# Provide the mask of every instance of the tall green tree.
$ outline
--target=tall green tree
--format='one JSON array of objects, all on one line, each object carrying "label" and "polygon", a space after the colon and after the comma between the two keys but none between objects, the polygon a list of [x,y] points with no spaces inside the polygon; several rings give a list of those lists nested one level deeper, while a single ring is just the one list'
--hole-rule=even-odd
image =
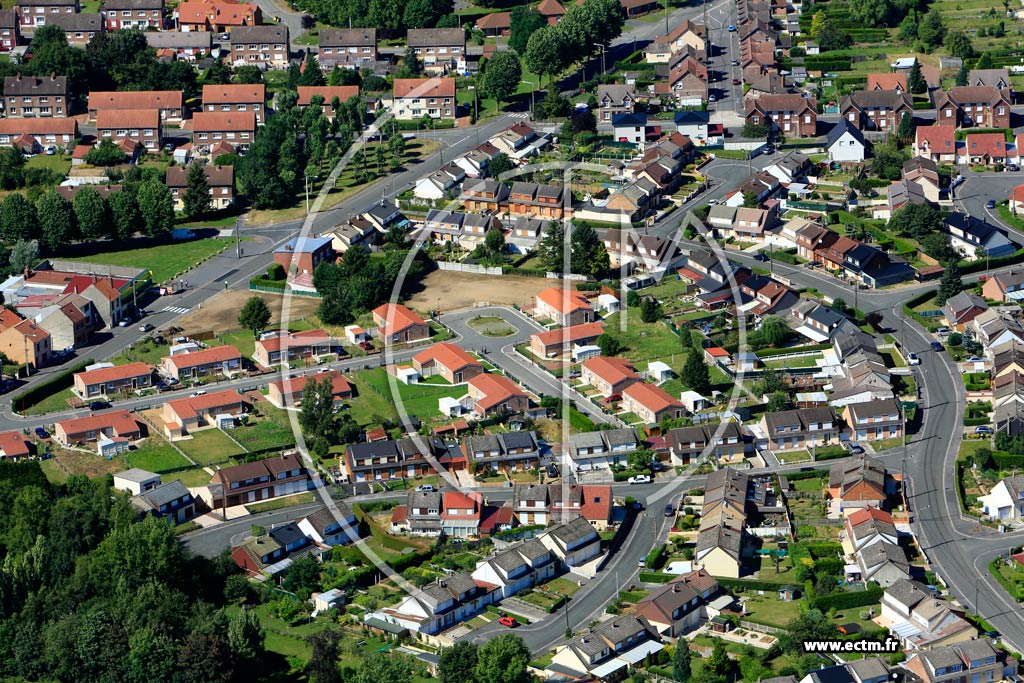
[{"label": "tall green tree", "polygon": [[247,664],[240,672],[258,679],[261,672],[260,668],[265,652],[265,632],[258,617],[255,612],[244,607],[231,618],[228,628],[228,643],[234,655],[241,661]]},{"label": "tall green tree", "polygon": [[528,69],[542,77],[552,78],[567,67],[573,57],[569,53],[569,45],[555,26],[546,26],[534,31],[528,40],[524,56],[524,60]]},{"label": "tall green tree", "polygon": [[412,676],[412,669],[408,656],[386,653],[376,653],[364,659],[358,669],[355,676],[351,679],[353,683],[408,683]]},{"label": "tall green tree", "polygon": [[207,174],[204,167],[197,164],[192,164],[187,171],[185,192],[182,198],[184,213],[189,219],[198,219],[210,211],[212,202]]},{"label": "tall green tree", "polygon": [[642,298],[640,308],[641,320],[645,323],[653,323],[660,319],[662,312],[661,306],[655,297],[650,296]]},{"label": "tall green tree", "polygon": [[25,178],[24,169],[25,161],[24,157],[19,149],[12,145],[0,147],[0,189],[9,190],[13,190],[20,187],[24,184]]},{"label": "tall green tree", "polygon": [[691,666],[692,654],[689,648],[689,644],[684,637],[677,641],[672,661],[672,679],[678,683],[687,683],[691,675]]},{"label": "tall green tree", "polygon": [[919,24],[917,36],[923,43],[927,49],[932,50],[943,44],[946,34],[946,28],[944,24],[941,12],[938,7],[932,6]]},{"label": "tall green tree", "polygon": [[488,166],[488,174],[492,177],[496,178],[513,169],[514,165],[507,155],[503,152],[498,152],[491,160]]},{"label": "tall green tree", "polygon": [[321,86],[326,85],[326,80],[318,61],[311,53],[307,53],[302,66],[302,71],[297,80],[297,85],[302,86]]},{"label": "tall green tree", "polygon": [[40,236],[36,206],[20,193],[13,193],[5,197],[0,207],[0,231],[6,241],[20,240],[28,240]]},{"label": "tall green tree", "polygon": [[912,94],[924,94],[927,90],[927,83],[922,73],[921,68],[920,61],[915,61],[908,75],[908,86]]},{"label": "tall green tree", "polygon": [[459,641],[454,645],[441,651],[439,663],[439,683],[476,683],[475,671],[477,665],[478,645],[465,641]]},{"label": "tall green tree", "polygon": [[503,634],[489,640],[479,649],[476,670],[476,681],[489,681],[505,683],[531,683],[533,677],[527,668],[531,657],[531,652],[521,638],[513,634]]},{"label": "tall green tree", "polygon": [[258,296],[252,296],[245,303],[239,313],[238,318],[239,325],[244,329],[251,330],[256,337],[267,328],[272,316],[270,309],[264,300]]},{"label": "tall green tree", "polygon": [[889,20],[894,8],[889,0],[851,0],[849,3],[850,17],[857,26],[874,27],[880,27],[888,25]]},{"label": "tall green tree", "polygon": [[538,257],[546,271],[557,273],[563,273],[565,269],[565,253],[566,243],[564,226],[561,221],[551,221],[546,229],[538,246]]},{"label": "tall green tree", "polygon": [[74,215],[71,204],[54,190],[50,190],[39,197],[36,202],[37,213],[43,242],[49,250],[56,250],[72,241],[76,235]]},{"label": "tall green tree", "polygon": [[109,210],[105,201],[97,190],[85,185],[74,197],[72,203],[75,216],[78,224],[81,237],[87,240],[95,240],[105,236],[110,220]]},{"label": "tall green tree", "polygon": [[339,663],[341,652],[340,642],[341,638],[340,632],[333,628],[328,628],[309,635],[306,639],[311,648],[311,657],[305,668],[305,672],[309,683],[342,683],[342,678]]},{"label": "tall green tree", "polygon": [[964,32],[959,30],[955,30],[947,33],[943,42],[943,46],[949,51],[950,55],[966,60],[974,56],[974,51],[973,44],[969,36]]},{"label": "tall green tree", "polygon": [[39,244],[38,240],[30,240],[18,239],[12,247],[9,257],[9,263],[13,271],[19,273],[32,268],[39,262]]},{"label": "tall green tree", "polygon": [[173,229],[174,219],[173,199],[169,189],[164,183],[154,178],[145,181],[140,184],[137,196],[138,206],[146,233],[153,238],[167,234]]},{"label": "tall green tree", "polygon": [[525,53],[530,36],[536,31],[547,25],[547,20],[535,8],[528,5],[520,5],[511,10],[510,25],[510,34],[508,46],[521,56]]},{"label": "tall green tree", "polygon": [[133,193],[126,191],[113,193],[109,196],[108,203],[111,215],[111,225],[110,236],[117,239],[126,239],[142,229],[143,225],[137,199]]},{"label": "tall green tree", "polygon": [[912,115],[905,111],[900,119],[897,131],[897,137],[904,141],[908,141],[914,138],[916,128],[914,124]]},{"label": "tall green tree", "polygon": [[483,75],[483,87],[488,96],[493,97],[498,101],[499,105],[516,92],[522,75],[520,60],[516,53],[509,51],[502,51],[494,54],[487,62],[485,71]]},{"label": "tall green tree", "polygon": [[593,228],[588,223],[572,228],[571,241],[571,253],[572,271],[586,276],[593,279],[603,276],[610,268],[610,259],[606,247]]},{"label": "tall green tree", "polygon": [[700,351],[692,350],[687,356],[680,373],[680,378],[685,386],[703,395],[708,395],[711,389],[710,372],[709,368]]},{"label": "tall green tree", "polygon": [[966,63],[962,62],[958,70],[955,81],[955,86],[964,86],[968,85],[969,72]]},{"label": "tall green tree", "polygon": [[951,260],[947,265],[940,282],[935,298],[935,302],[937,306],[942,306],[950,298],[963,291],[964,289],[961,272],[955,260]]},{"label": "tall green tree", "polygon": [[776,315],[767,315],[763,320],[759,331],[766,343],[772,346],[779,346],[785,343],[793,335],[792,331],[782,318]]}]

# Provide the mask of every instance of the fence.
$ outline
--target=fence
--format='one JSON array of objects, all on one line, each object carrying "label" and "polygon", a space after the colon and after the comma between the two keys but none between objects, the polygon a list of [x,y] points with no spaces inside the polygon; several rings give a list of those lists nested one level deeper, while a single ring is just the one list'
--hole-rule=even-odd
[{"label": "fence", "polygon": [[484,275],[502,275],[504,270],[500,267],[489,267],[476,264],[471,264],[447,261],[437,261],[436,264],[439,270],[479,274]]},{"label": "fence", "polygon": [[787,633],[786,629],[769,626],[750,621],[740,620],[739,625],[743,628],[749,630],[772,635],[783,635]]},{"label": "fence", "polygon": [[[257,291],[278,294],[284,294],[285,292],[284,288],[278,288],[250,283],[249,288],[252,291]],[[289,293],[296,296],[300,296],[316,298],[321,298],[321,294],[318,292],[309,292],[298,290],[293,290]]]}]

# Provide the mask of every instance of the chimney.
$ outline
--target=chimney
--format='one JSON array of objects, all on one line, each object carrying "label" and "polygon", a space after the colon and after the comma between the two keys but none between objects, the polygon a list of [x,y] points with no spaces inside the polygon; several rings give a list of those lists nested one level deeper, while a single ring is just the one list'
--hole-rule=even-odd
[{"label": "chimney", "polygon": [[22,75],[21,72],[18,72],[16,76],[16,80],[19,81],[23,80],[22,79]]},{"label": "chimney", "polygon": [[56,79],[56,74],[55,72],[51,72],[51,81],[55,81]]}]

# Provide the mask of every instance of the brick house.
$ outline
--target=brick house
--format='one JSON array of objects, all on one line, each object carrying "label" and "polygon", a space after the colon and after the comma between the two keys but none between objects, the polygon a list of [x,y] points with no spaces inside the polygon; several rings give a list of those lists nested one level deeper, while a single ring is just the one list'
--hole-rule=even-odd
[{"label": "brick house", "polygon": [[285,364],[298,360],[318,360],[323,357],[343,353],[340,342],[319,328],[294,333],[282,332],[266,332],[255,342],[253,357],[263,367]]},{"label": "brick house", "polygon": [[48,25],[59,27],[65,31],[65,37],[69,45],[74,47],[83,48],[94,38],[96,34],[101,33],[106,29],[102,16],[98,13],[75,13],[73,14],[53,14],[48,21]]},{"label": "brick house", "polygon": [[745,100],[745,122],[754,125],[766,125],[781,132],[788,137],[815,137],[817,120],[816,103],[815,98],[807,98],[794,94],[769,95],[765,94],[758,98]]},{"label": "brick house", "polygon": [[338,408],[344,400],[351,398],[353,394],[352,387],[342,373],[336,370],[312,373],[299,376],[295,376],[273,381],[268,384],[268,399],[271,403],[280,408],[297,406],[301,404],[305,387],[310,379],[321,383],[327,380],[331,381],[333,405]]},{"label": "brick house", "polygon": [[165,55],[185,61],[194,62],[199,54],[205,55],[211,51],[213,45],[212,34],[207,30],[189,32],[175,31],[146,31],[145,35],[148,45],[156,50],[159,55]]},{"label": "brick house", "polygon": [[132,391],[152,387],[153,368],[142,361],[119,366],[112,366],[78,373],[74,373],[74,392],[84,399],[90,399],[101,396],[110,397],[127,394]]},{"label": "brick house", "polygon": [[93,91],[88,94],[88,106],[89,118],[95,120],[99,111],[104,110],[147,110],[154,109],[158,110],[162,121],[175,122],[180,122],[188,113],[184,105],[184,94],[179,90],[177,91]]},{"label": "brick house", "polygon": [[126,410],[117,410],[103,413],[98,413],[84,417],[62,421],[55,424],[54,437],[57,442],[64,446],[69,446],[80,443],[97,441],[102,437],[116,437],[132,440],[141,438],[141,429],[134,417]]},{"label": "brick house", "polygon": [[846,405],[842,413],[844,420],[851,431],[851,439],[871,441],[901,437],[903,433],[903,417],[895,399],[886,399],[864,403],[854,403]]},{"label": "brick house", "polygon": [[163,27],[164,0],[103,0],[99,10],[104,19],[107,30],[115,30],[133,28],[138,28],[144,31],[151,27],[160,31]]},{"label": "brick house", "polygon": [[192,128],[194,132],[194,146],[199,147],[210,147],[222,142],[226,142],[234,147],[244,150],[249,146],[254,138],[257,126],[255,113],[247,111],[239,112],[213,112],[206,111],[195,113],[192,118]]},{"label": "brick house", "polygon": [[[513,183],[508,200],[508,212],[511,217],[527,216],[551,220],[559,220],[570,217],[572,213],[571,202],[571,195],[566,195],[564,186],[517,181]],[[569,198],[569,206],[564,202],[564,198]]]},{"label": "brick house", "polygon": [[333,28],[325,27],[320,30],[318,37],[318,48],[317,59],[324,70],[329,70],[337,66],[352,68],[360,68],[364,65],[378,60],[376,28]]},{"label": "brick house", "polygon": [[819,407],[771,412],[767,412],[763,415],[760,425],[769,449],[776,452],[805,449],[813,447],[839,443],[841,433],[837,417],[831,408]]},{"label": "brick house", "polygon": [[298,98],[296,104],[299,108],[310,107],[312,98],[318,96],[322,98],[321,110],[324,116],[330,119],[334,118],[335,110],[333,102],[336,98],[340,104],[344,104],[352,97],[358,98],[360,94],[359,86],[297,86]]},{"label": "brick house", "polygon": [[195,31],[212,31],[216,33],[224,32],[234,27],[257,26],[262,22],[262,12],[256,4],[227,2],[201,1],[187,1],[179,4],[177,9],[179,30],[184,32]]},{"label": "brick house", "polygon": [[395,78],[393,84],[393,113],[397,120],[412,120],[419,119],[426,115],[436,119],[454,119],[456,112],[456,86],[454,78],[442,78],[400,79]]},{"label": "brick house", "polygon": [[241,63],[263,67],[283,67],[289,62],[289,29],[284,23],[266,26],[241,26],[233,28],[230,33],[231,63]]},{"label": "brick house", "polygon": [[16,8],[19,13],[21,28],[33,30],[37,27],[46,25],[48,18],[58,14],[69,14],[78,13],[80,9],[78,0],[18,0]]},{"label": "brick house", "polygon": [[220,374],[227,375],[237,372],[242,369],[241,355],[235,347],[230,345],[212,347],[188,353],[162,357],[160,367],[161,373],[178,380],[188,379]]},{"label": "brick house", "polygon": [[412,48],[427,70],[444,72],[454,65],[456,61],[464,56],[466,51],[466,44],[465,31],[459,26],[458,28],[426,28],[420,29],[412,28],[407,31],[407,45]]},{"label": "brick house", "polygon": [[603,84],[598,86],[597,99],[599,112],[598,117],[601,122],[610,123],[614,116],[621,114],[631,114],[637,101],[634,86],[618,84]]},{"label": "brick house", "polygon": [[616,394],[621,395],[626,388],[635,382],[642,381],[634,366],[626,359],[612,357],[599,356],[585,360],[581,365],[581,382],[595,388],[602,397],[608,397]]},{"label": "brick house", "polygon": [[7,118],[58,117],[65,117],[69,115],[68,89],[67,78],[63,76],[22,76],[20,73],[14,76],[4,77],[5,114]]},{"label": "brick house", "polygon": [[596,318],[595,313],[584,293],[573,290],[569,290],[558,287],[552,287],[542,291],[536,295],[534,313],[537,317],[549,319],[564,327],[593,322]]},{"label": "brick house", "polygon": [[214,509],[256,502],[294,493],[305,491],[313,487],[313,483],[301,460],[295,455],[286,454],[282,456],[223,468],[215,473],[203,496],[209,506]]},{"label": "brick house", "polygon": [[529,399],[525,391],[517,384],[507,377],[490,373],[483,373],[468,380],[469,397],[472,404],[471,411],[481,419],[498,414],[515,414],[525,411],[529,406]]},{"label": "brick house", "polygon": [[162,143],[162,128],[160,110],[156,109],[104,109],[97,112],[96,121],[97,136],[102,139],[110,139],[117,143],[126,139],[142,144],[148,152],[156,152],[160,150]]},{"label": "brick house", "polygon": [[884,131],[896,131],[904,115],[913,116],[913,103],[909,94],[893,90],[868,90],[854,91],[842,98],[840,105],[840,116],[859,130]]},{"label": "brick house", "polygon": [[25,153],[39,153],[43,145],[57,145],[63,149],[68,147],[78,135],[77,119],[72,118],[14,119],[0,119],[0,145],[15,145]]},{"label": "brick house", "polygon": [[604,333],[605,324],[599,321],[575,325],[533,334],[530,339],[532,353],[539,358],[552,358],[568,352],[576,345],[585,346],[594,344],[599,336]]},{"label": "brick house", "polygon": [[915,141],[912,147],[912,154],[916,157],[923,157],[937,163],[943,163],[952,164],[957,163],[957,142],[955,138],[956,126],[952,122],[947,125],[918,126],[915,130]]},{"label": "brick house", "polygon": [[31,320],[25,319],[18,319],[16,323],[13,319],[8,325],[6,320],[0,323],[0,350],[6,355],[10,362],[17,364],[25,364],[35,368],[43,367],[49,364],[52,358],[51,336],[48,332]]},{"label": "brick house", "polygon": [[274,250],[274,262],[282,266],[289,275],[304,274],[312,274],[319,264],[325,262],[332,263],[335,259],[331,237],[301,237],[292,240]]},{"label": "brick house", "polygon": [[992,86],[956,86],[947,91],[938,90],[934,96],[936,115],[936,124],[958,127],[1010,128],[1011,93],[1008,89],[998,89]]},{"label": "brick house", "polygon": [[[228,208],[233,204],[235,196],[234,187],[234,170],[232,166],[202,166],[203,170],[206,177],[211,199],[211,209],[218,210]],[[179,211],[185,209],[183,201],[187,186],[187,176],[190,167],[176,166],[169,166],[166,171],[165,178],[165,183],[171,191],[175,210]]]},{"label": "brick house", "polygon": [[442,377],[451,384],[460,384],[484,372],[481,362],[457,345],[448,343],[439,343],[413,356],[412,360],[413,368],[423,377],[438,375]]},{"label": "brick house", "polygon": [[380,306],[372,311],[374,323],[378,328],[379,335],[387,343],[410,343],[427,340],[432,334],[430,327],[423,319],[404,305],[388,303]]},{"label": "brick house", "polygon": [[895,91],[901,93],[909,93],[906,73],[897,72],[887,73],[871,73],[867,75],[867,79],[866,90],[881,91]]},{"label": "brick house", "polygon": [[265,119],[266,85],[262,84],[226,84],[204,85],[202,93],[202,110],[206,112],[254,112],[257,125],[264,125]]},{"label": "brick house", "polygon": [[635,414],[646,424],[658,424],[664,419],[678,419],[685,415],[685,408],[681,402],[656,385],[640,382],[635,382],[626,387],[622,393],[622,409]]},{"label": "brick house", "polygon": [[0,10],[0,52],[8,52],[18,45],[21,39],[20,26],[17,11],[13,9]]},{"label": "brick house", "polygon": [[213,424],[213,419],[220,415],[238,416],[244,413],[246,404],[237,390],[227,389],[205,394],[168,401],[164,403],[161,416],[164,422],[167,435],[172,438],[183,436],[196,429]]}]

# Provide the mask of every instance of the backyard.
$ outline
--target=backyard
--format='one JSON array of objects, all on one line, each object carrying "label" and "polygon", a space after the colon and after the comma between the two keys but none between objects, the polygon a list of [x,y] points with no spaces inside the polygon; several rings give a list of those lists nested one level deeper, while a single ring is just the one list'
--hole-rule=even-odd
[{"label": "backyard", "polygon": [[425,422],[441,421],[442,416],[438,409],[438,399],[445,397],[460,397],[466,394],[466,388],[462,386],[450,386],[431,384],[406,384],[389,377],[385,368],[374,368],[353,373],[350,378],[358,388],[359,396],[351,401],[351,414],[359,425],[376,424],[386,419],[396,420],[398,416],[396,398],[393,391],[392,380],[397,387],[397,397],[401,399],[405,412]]},{"label": "backyard", "polygon": [[[244,450],[225,432],[216,428],[211,428],[192,432],[190,438],[180,440],[175,443],[185,454],[199,465],[210,465],[228,462],[230,458],[244,454]],[[231,434],[240,430],[234,429]]]}]

